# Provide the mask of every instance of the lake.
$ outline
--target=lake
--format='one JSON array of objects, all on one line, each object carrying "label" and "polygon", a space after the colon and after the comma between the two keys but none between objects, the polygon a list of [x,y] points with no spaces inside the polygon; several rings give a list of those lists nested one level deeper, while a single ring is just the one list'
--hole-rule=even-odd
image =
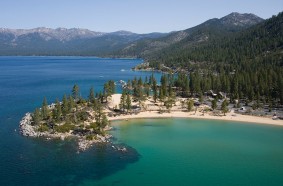
[{"label": "lake", "polygon": [[[94,87],[96,92],[101,91],[104,83],[109,80],[117,81],[122,80],[126,81],[135,77],[144,77],[152,74],[148,72],[135,72],[130,69],[143,61],[139,59],[105,59],[90,57],[0,57],[0,145],[0,185],[119,185],[258,185],[283,185],[283,127],[219,121],[180,119],[143,119],[128,121],[119,121],[111,122],[115,129],[110,133],[114,136],[113,143],[122,144],[128,147],[128,153],[116,151],[109,145],[97,145],[83,153],[77,153],[76,143],[71,139],[64,141],[26,138],[18,134],[18,122],[24,114],[32,111],[41,104],[45,95],[50,104],[57,98],[61,99],[64,93],[70,94],[73,85],[78,83],[82,97],[87,97],[90,87]],[[160,73],[155,75],[160,78]]]}]

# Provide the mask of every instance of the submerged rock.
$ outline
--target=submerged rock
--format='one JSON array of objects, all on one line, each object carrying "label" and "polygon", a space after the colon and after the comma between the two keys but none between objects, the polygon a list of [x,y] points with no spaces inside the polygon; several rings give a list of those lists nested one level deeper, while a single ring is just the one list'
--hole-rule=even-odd
[{"label": "submerged rock", "polygon": [[81,137],[78,139],[78,145],[79,151],[84,151],[91,147],[93,144],[98,143],[106,143],[110,142],[109,140],[112,136],[108,134],[107,134],[104,136],[99,135],[97,134],[95,139],[89,140],[85,139],[87,138]]}]

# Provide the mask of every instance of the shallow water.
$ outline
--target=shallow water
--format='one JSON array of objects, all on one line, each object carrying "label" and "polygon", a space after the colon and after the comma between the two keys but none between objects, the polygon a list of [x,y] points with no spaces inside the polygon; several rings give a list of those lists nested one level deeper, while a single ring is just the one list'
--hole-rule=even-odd
[{"label": "shallow water", "polygon": [[282,185],[283,181],[283,127],[239,123],[235,122],[185,119],[141,119],[129,121],[117,121],[113,123],[116,129],[111,133],[117,138],[119,142],[125,143],[135,148],[141,156],[139,161],[128,166],[126,170],[120,171],[98,183],[109,185],[112,183],[119,185],[187,185]]}]

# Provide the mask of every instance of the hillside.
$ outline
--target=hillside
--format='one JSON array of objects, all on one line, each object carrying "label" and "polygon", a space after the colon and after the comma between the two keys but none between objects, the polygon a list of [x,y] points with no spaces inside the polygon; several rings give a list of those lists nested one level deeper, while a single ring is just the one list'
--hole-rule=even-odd
[{"label": "hillside", "polygon": [[116,55],[129,56],[133,56],[140,57],[148,59],[149,58],[156,53],[163,53],[168,50],[178,47],[178,48],[183,47],[181,48],[197,45],[208,42],[220,37],[227,35],[233,34],[242,30],[246,29],[263,21],[263,19],[255,15],[251,14],[246,14],[232,13],[220,19],[215,18],[207,21],[195,27],[191,28],[181,31],[174,32],[165,37],[154,39],[146,39],[142,40],[132,43],[123,49],[115,53]]},{"label": "hillside", "polygon": [[192,44],[188,40],[184,40],[161,51],[148,56],[149,59],[164,63],[170,66],[178,64],[182,66],[187,66],[192,63],[197,62],[225,62],[231,64],[238,64],[245,61],[262,60],[268,58],[270,62],[273,61],[278,61],[282,60],[283,38],[283,15],[282,13],[245,30],[231,34],[214,35],[215,37],[205,42],[201,42]]},{"label": "hillside", "polygon": [[[274,106],[280,108],[283,104],[283,12],[267,20],[250,27],[236,30],[233,27],[215,26],[221,24],[221,21],[214,19],[188,30],[191,34],[179,41],[157,50],[150,50],[146,54],[145,50],[141,50],[141,57],[145,58],[149,63],[150,68],[166,71],[173,71],[184,72],[184,74],[189,74],[190,80],[190,93],[198,96],[211,90],[218,92],[225,92],[231,99],[231,101],[239,100],[245,100],[246,104],[252,104],[254,109],[263,107],[268,104],[270,108]],[[142,66],[138,68],[147,68],[147,66]],[[240,24],[231,24],[235,26]]]}]

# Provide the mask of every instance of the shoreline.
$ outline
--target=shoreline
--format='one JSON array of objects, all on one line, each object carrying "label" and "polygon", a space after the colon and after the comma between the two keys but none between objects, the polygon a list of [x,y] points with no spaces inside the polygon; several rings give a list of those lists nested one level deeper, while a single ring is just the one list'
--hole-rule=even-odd
[{"label": "shoreline", "polygon": [[[198,106],[195,111],[188,112],[179,107],[181,106],[180,100],[176,102],[176,106],[172,108],[171,112],[167,112],[159,113],[160,107],[159,109],[160,103],[156,104],[159,106],[152,105],[153,101],[154,100],[150,99],[144,102],[147,106],[147,110],[142,110],[138,113],[134,114],[127,114],[127,113],[115,116],[108,117],[108,121],[120,120],[143,119],[167,118],[180,118],[197,119],[214,120],[231,121],[247,123],[261,124],[272,125],[283,126],[283,120],[273,120],[271,116],[260,116],[244,115],[240,113],[235,113],[233,109],[224,116],[222,113],[219,115],[214,115],[212,110],[204,113],[201,111],[208,106],[204,105]],[[118,105],[120,101],[121,94],[114,94],[111,96],[111,100],[108,106],[113,107]]]},{"label": "shoreline", "polygon": [[109,117],[109,121],[119,121],[124,120],[128,121],[134,119],[151,119],[180,118],[194,119],[203,120],[210,120],[229,121],[245,123],[260,124],[268,125],[283,126],[283,120],[273,120],[272,118],[255,116],[238,114],[227,113],[226,116],[219,116],[209,115],[209,113],[202,115],[204,113],[198,112],[195,115],[194,112],[189,112],[175,111],[168,113],[163,113],[161,114],[157,112],[159,111],[146,111],[135,115],[125,115],[113,117]]}]

